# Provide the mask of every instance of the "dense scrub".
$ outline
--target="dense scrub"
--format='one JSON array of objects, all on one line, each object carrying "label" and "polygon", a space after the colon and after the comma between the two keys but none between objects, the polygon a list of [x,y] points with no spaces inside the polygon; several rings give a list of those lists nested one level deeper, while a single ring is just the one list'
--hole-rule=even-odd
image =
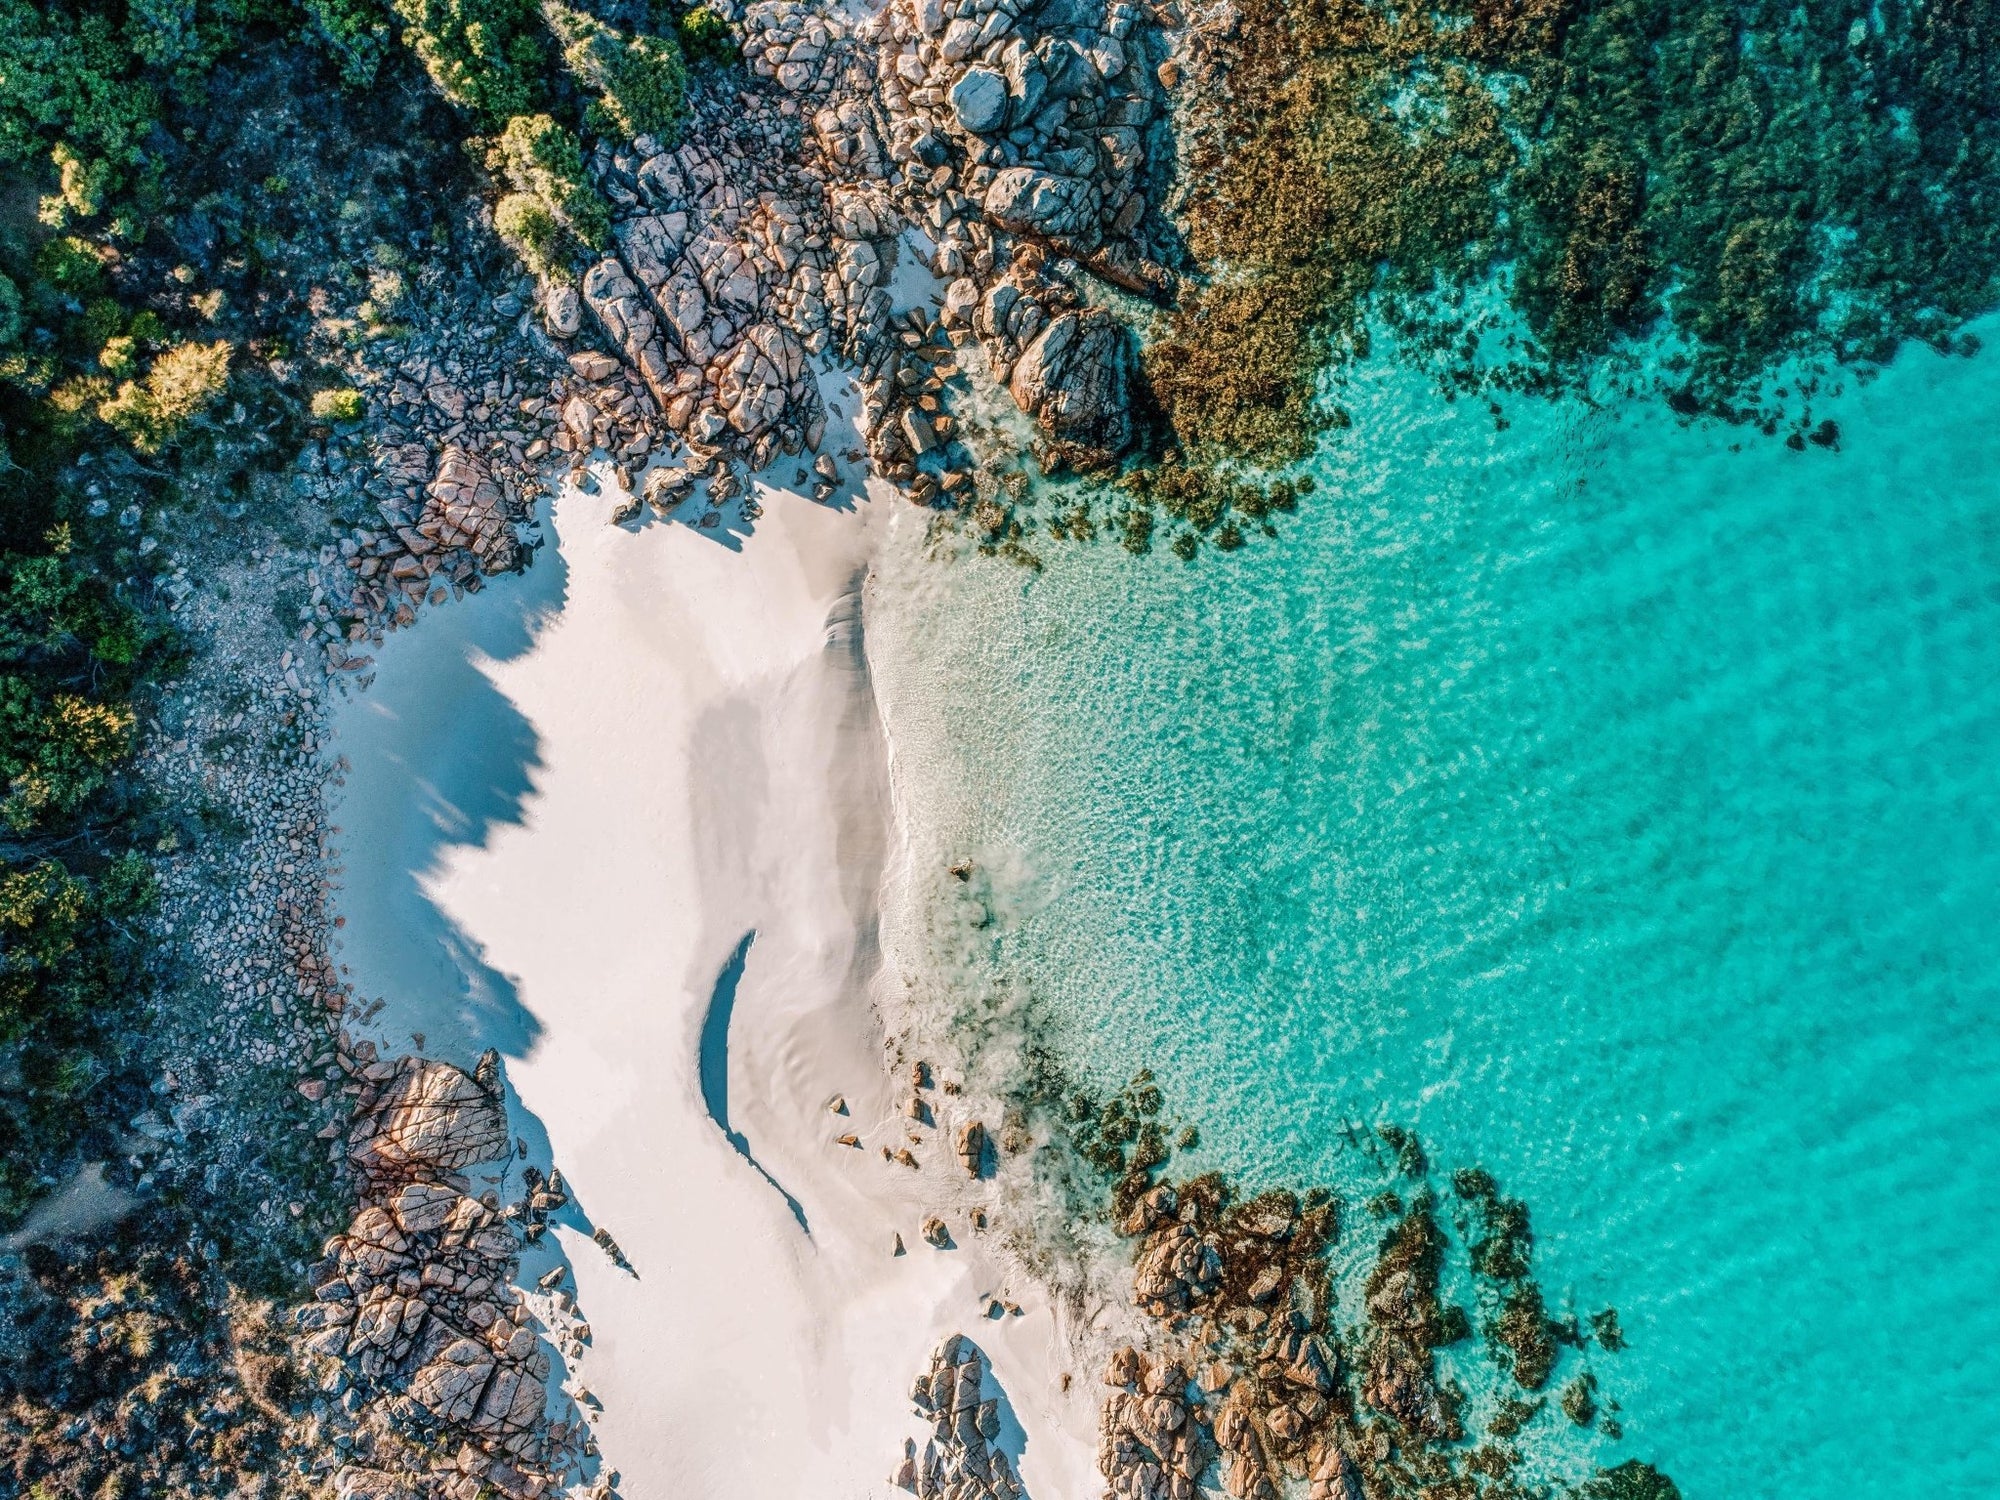
[{"label": "dense scrub", "polygon": [[234,1297],[192,1248],[159,1249],[159,1225],[131,1225],[91,1256],[68,1261],[39,1248],[29,1251],[0,1321],[0,1490],[38,1500],[89,1500],[226,1493],[268,1499],[305,1492],[307,1483],[286,1458],[287,1429],[299,1394],[270,1308]]},{"label": "dense scrub", "polygon": [[[0,802],[0,1154],[0,1217],[12,1218],[29,1199],[47,1170],[86,1129],[118,1055],[111,1039],[132,1020],[143,958],[140,920],[152,883],[142,847],[144,822],[122,775],[135,745],[134,688],[170,657],[169,641],[118,595],[97,564],[77,554],[60,522],[43,536],[9,535],[0,557],[0,773],[7,790]],[[34,506],[5,505],[10,519],[34,515]]]}]

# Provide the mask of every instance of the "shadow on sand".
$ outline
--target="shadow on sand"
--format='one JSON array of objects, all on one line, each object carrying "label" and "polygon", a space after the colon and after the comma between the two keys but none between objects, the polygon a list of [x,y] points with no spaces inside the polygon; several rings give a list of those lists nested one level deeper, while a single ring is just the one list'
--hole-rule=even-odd
[{"label": "shadow on sand", "polygon": [[757,1160],[744,1136],[729,1125],[728,1104],[728,1036],[737,991],[748,956],[757,934],[754,928],[743,936],[716,978],[702,1025],[699,1044],[699,1078],[704,1105],[729,1144],[782,1196],[803,1231],[810,1235],[810,1226],[801,1204]]}]

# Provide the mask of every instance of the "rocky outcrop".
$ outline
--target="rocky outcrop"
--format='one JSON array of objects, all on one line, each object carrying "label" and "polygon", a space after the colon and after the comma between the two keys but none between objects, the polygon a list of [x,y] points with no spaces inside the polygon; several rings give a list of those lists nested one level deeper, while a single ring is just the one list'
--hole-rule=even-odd
[{"label": "rocky outcrop", "polygon": [[1019,1500],[1026,1494],[1006,1453],[992,1444],[1001,1432],[999,1396],[978,1348],[956,1333],[941,1342],[927,1368],[914,1382],[911,1397],[917,1413],[929,1421],[932,1430],[921,1451],[911,1442],[890,1483],[927,1500]]},{"label": "rocky outcrop", "polygon": [[1086,308],[1059,314],[1030,342],[1012,369],[1009,388],[1017,404],[1035,419],[1040,441],[1037,454],[1045,469],[1112,467],[1131,445],[1132,421],[1129,406],[1128,332],[1116,318],[1101,309]]},{"label": "rocky outcrop", "polygon": [[[1174,1186],[1158,1184],[1130,1199],[1119,1219],[1120,1232],[1138,1239],[1132,1298],[1163,1329],[1186,1329],[1193,1314],[1207,1338],[1187,1353],[1200,1356],[1200,1389],[1214,1399],[1213,1444],[1224,1489],[1233,1500],[1277,1500],[1285,1481],[1312,1479],[1314,1500],[1346,1494],[1324,1486],[1343,1483],[1345,1451],[1360,1435],[1342,1424],[1353,1398],[1343,1390],[1340,1353],[1324,1325],[1322,1260],[1334,1228],[1330,1203],[1301,1204],[1286,1193],[1233,1204],[1216,1178]],[[1128,1354],[1106,1379],[1126,1386],[1141,1378],[1138,1356]]]},{"label": "rocky outcrop", "polygon": [[[467,1500],[495,1490],[516,1500],[537,1500],[577,1458],[547,1419],[551,1358],[515,1285],[521,1241],[512,1220],[538,1225],[561,1200],[559,1185],[532,1173],[529,1200],[506,1211],[469,1195],[461,1170],[506,1154],[509,1146],[497,1055],[489,1051],[470,1074],[448,1063],[409,1058],[377,1065],[349,1136],[350,1156],[365,1187],[362,1205],[343,1234],[333,1236],[310,1276],[315,1300],[296,1315],[306,1351],[323,1362],[322,1388],[337,1395],[352,1386],[373,1465],[350,1465],[339,1482],[359,1496],[384,1483],[408,1484],[415,1493]],[[441,1469],[426,1454],[455,1454]]]},{"label": "rocky outcrop", "polygon": [[[1159,221],[1148,207],[1161,193],[1144,142],[1162,104],[1152,67],[1164,50],[1154,15],[1117,0],[1105,8],[980,6],[972,0],[895,0],[858,25],[790,0],[719,6],[738,25],[753,89],[694,94],[695,120],[671,148],[645,137],[597,151],[590,170],[613,209],[613,245],[583,279],[581,302],[623,374],[591,381],[622,388],[612,422],[595,391],[571,388],[562,398],[558,450],[642,461],[674,444],[688,452],[678,465],[710,480],[710,508],[741,488],[735,465],[760,470],[780,456],[815,454],[794,478],[823,500],[837,493],[815,369],[838,357],[860,375],[860,423],[871,467],[920,503],[964,505],[977,493],[976,463],[949,405],[967,377],[952,349],[979,336],[995,377],[1035,419],[1050,468],[1114,465],[1131,445],[1129,337],[1113,312],[1085,307],[1075,262],[1152,296],[1172,289],[1150,241]],[[898,310],[895,267],[913,254],[950,289],[942,321],[919,306]],[[982,301],[1011,277],[1023,315],[975,328]],[[570,319],[549,298],[544,323],[560,338]]]},{"label": "rocky outcrop", "polygon": [[1213,1458],[1214,1446],[1204,1425],[1207,1418],[1200,1393],[1192,1388],[1183,1367],[1171,1360],[1152,1360],[1128,1346],[1111,1356],[1104,1382],[1115,1388],[1100,1409],[1099,1470],[1107,1480],[1107,1494],[1126,1500],[1194,1500],[1197,1479]]},{"label": "rocky outcrop", "polygon": [[437,473],[425,490],[426,502],[413,536],[400,536],[428,578],[442,569],[463,584],[463,569],[452,565],[451,553],[468,552],[482,571],[490,575],[517,567],[522,547],[508,521],[504,495],[483,459],[456,444],[447,444],[440,456]]},{"label": "rocky outcrop", "polygon": [[497,1089],[447,1063],[405,1057],[394,1068],[373,1111],[357,1121],[350,1133],[350,1155],[357,1169],[378,1183],[458,1170],[505,1154],[508,1144],[504,1106]]},{"label": "rocky outcrop", "polygon": [[1012,167],[995,174],[982,203],[987,217],[1002,228],[1046,239],[1068,241],[1072,248],[1087,254],[1101,243],[1100,222],[1101,196],[1091,179],[1053,173],[1029,167]]}]

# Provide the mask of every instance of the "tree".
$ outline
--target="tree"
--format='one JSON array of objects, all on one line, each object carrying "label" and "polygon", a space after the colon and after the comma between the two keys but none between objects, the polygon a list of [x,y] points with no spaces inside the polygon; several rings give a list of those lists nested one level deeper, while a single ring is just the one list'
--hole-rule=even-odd
[{"label": "tree", "polygon": [[577,139],[547,115],[522,115],[510,120],[489,155],[489,165],[512,189],[495,208],[495,226],[538,276],[563,280],[580,251],[602,249],[609,237],[609,209],[588,179]]},{"label": "tree", "polygon": [[449,99],[493,126],[531,109],[540,95],[540,72],[546,58],[531,0],[393,0],[396,15],[405,23],[404,41],[415,51],[436,86]]}]

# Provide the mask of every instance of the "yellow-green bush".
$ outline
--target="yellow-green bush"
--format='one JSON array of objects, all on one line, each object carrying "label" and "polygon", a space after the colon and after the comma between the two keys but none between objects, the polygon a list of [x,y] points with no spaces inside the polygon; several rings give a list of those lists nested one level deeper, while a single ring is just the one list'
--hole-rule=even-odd
[{"label": "yellow-green bush", "polygon": [[365,399],[360,391],[345,386],[315,391],[310,404],[310,411],[314,418],[325,422],[344,423],[357,421],[365,414],[366,406]]},{"label": "yellow-green bush", "polygon": [[155,453],[179,435],[192,420],[206,410],[226,387],[231,350],[226,339],[207,343],[185,343],[160,354],[142,379],[124,381],[112,396],[98,407],[98,415],[143,453]]},{"label": "yellow-green bush", "polygon": [[609,239],[609,208],[588,180],[580,149],[573,135],[544,114],[512,118],[489,152],[488,165],[512,190],[495,206],[495,227],[540,277],[564,279],[583,250],[600,250]]},{"label": "yellow-green bush", "polygon": [[558,0],[545,0],[544,15],[562,46],[565,64],[578,81],[596,96],[587,113],[588,123],[599,132],[621,138],[647,134],[671,146],[687,113],[685,98],[686,72],[680,45],[675,37],[624,33]]},{"label": "yellow-green bush", "polygon": [[543,93],[542,72],[547,62],[539,18],[531,0],[393,0],[395,13],[404,23],[403,41],[413,49],[436,86],[449,99],[495,126],[534,107]]}]

